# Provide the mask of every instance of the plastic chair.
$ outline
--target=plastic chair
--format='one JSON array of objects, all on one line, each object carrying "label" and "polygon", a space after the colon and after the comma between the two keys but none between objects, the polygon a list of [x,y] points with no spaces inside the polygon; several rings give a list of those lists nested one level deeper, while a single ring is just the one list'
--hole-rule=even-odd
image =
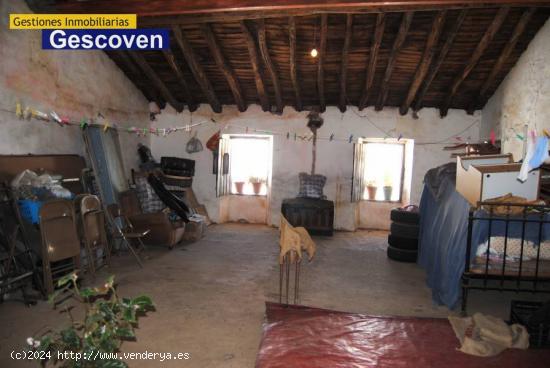
[{"label": "plastic chair", "polygon": [[129,240],[134,240],[138,242],[140,250],[146,249],[142,240],[150,231],[149,229],[140,231],[137,231],[127,217],[122,213],[118,204],[112,204],[107,207],[107,209],[110,216],[110,221],[113,232],[113,237],[116,238],[121,239],[127,246],[136,259],[141,268],[143,266],[142,262],[138,254]]},{"label": "plastic chair", "polygon": [[110,248],[105,231],[105,220],[104,213],[101,207],[101,203],[98,197],[94,195],[85,195],[80,201],[80,214],[83,238],[88,258],[88,265],[92,274],[95,274],[96,269],[97,253],[98,248],[102,250],[101,259],[105,258],[106,265],[110,265]]},{"label": "plastic chair", "polygon": [[[77,232],[74,209],[72,202],[65,200],[55,200],[44,203],[40,211],[40,228],[42,239],[42,253],[44,284],[48,293],[54,292],[54,286],[53,282],[57,275],[61,276],[71,270],[80,268],[80,242]],[[66,260],[71,260],[73,264],[64,264],[52,266],[52,263],[60,262]]]}]

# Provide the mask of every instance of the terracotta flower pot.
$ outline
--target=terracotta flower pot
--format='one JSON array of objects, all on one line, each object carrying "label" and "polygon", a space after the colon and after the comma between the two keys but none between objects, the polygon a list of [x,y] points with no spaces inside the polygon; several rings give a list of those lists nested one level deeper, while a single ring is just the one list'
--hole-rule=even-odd
[{"label": "terracotta flower pot", "polygon": [[243,194],[243,188],[245,183],[243,182],[236,182],[234,183],[238,194]]},{"label": "terracotta flower pot", "polygon": [[384,186],[383,188],[384,196],[384,200],[388,201],[391,200],[392,193],[393,191],[393,187],[391,186]]},{"label": "terracotta flower pot", "polygon": [[254,182],[256,183],[252,183],[253,187],[253,190],[256,195],[258,195],[260,193],[262,186],[263,183],[259,182]]},{"label": "terracotta flower pot", "polygon": [[375,199],[377,191],[377,186],[369,185],[367,187],[368,195],[368,199],[373,200]]}]

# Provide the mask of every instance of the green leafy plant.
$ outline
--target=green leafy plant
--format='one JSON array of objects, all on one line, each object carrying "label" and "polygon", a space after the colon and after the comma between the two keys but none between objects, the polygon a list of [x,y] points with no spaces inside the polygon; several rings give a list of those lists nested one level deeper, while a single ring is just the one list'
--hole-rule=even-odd
[{"label": "green leafy plant", "polygon": [[91,288],[80,288],[78,284],[78,277],[76,273],[71,273],[56,282],[59,289],[49,297],[49,302],[56,306],[59,298],[66,298],[68,291],[70,296],[83,305],[85,309],[83,321],[76,321],[71,311],[74,307],[67,305],[62,309],[70,316],[70,325],[58,331],[47,331],[37,338],[26,339],[32,350],[42,361],[43,366],[51,364],[57,367],[78,368],[99,367],[110,368],[127,367],[126,363],[115,356],[124,340],[135,340],[134,329],[137,325],[138,317],[155,308],[150,297],[143,295],[132,299],[128,298],[120,298],[117,294],[114,283],[114,276],[109,277],[102,286]]},{"label": "green leafy plant", "polygon": [[265,183],[266,181],[266,179],[261,177],[252,176],[249,178],[249,182],[252,183]]}]

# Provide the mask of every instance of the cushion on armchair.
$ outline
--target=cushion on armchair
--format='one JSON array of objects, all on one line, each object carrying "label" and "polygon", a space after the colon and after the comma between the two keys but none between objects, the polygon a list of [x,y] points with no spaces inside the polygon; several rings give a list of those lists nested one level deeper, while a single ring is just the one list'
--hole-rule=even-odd
[{"label": "cushion on armchair", "polygon": [[148,182],[146,177],[142,176],[135,177],[136,193],[142,209],[143,213],[153,213],[161,211],[167,207],[160,199],[151,186]]},{"label": "cushion on armchair", "polygon": [[323,193],[323,189],[326,182],[326,176],[316,174],[312,175],[303,172],[299,174],[299,181],[300,179],[299,192],[298,197],[306,198],[310,198],[325,199],[326,197]]}]

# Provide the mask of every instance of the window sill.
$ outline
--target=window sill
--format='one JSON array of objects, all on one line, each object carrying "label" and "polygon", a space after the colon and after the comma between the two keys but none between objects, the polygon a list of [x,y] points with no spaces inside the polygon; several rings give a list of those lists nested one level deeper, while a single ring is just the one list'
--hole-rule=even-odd
[{"label": "window sill", "polygon": [[376,203],[387,203],[402,204],[402,201],[400,200],[395,201],[389,200],[377,200],[364,199],[360,200],[363,202]]},{"label": "window sill", "polygon": [[230,195],[234,196],[251,197],[267,197],[267,194],[247,194],[231,193]]}]

